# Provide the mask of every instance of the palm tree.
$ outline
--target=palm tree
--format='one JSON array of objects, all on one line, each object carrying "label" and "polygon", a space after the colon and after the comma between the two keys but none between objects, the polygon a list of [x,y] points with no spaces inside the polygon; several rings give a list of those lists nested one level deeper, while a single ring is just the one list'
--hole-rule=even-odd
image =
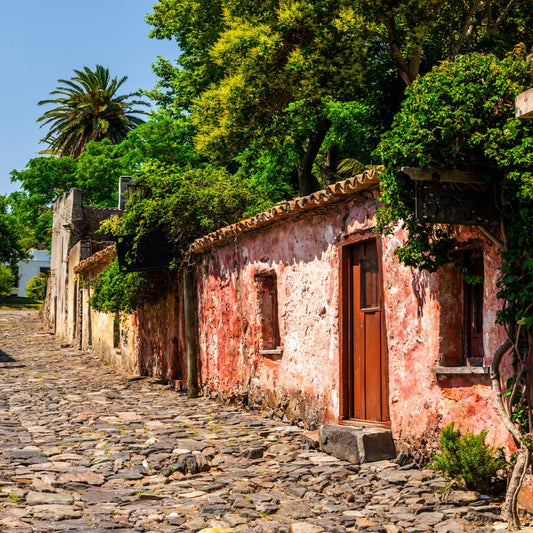
[{"label": "palm tree", "polygon": [[94,72],[86,66],[81,70],[74,70],[75,75],[69,80],[59,79],[60,85],[49,95],[61,95],[56,98],[39,101],[37,105],[54,104],[55,107],[45,112],[36,122],[42,122],[41,127],[50,124],[50,131],[41,141],[49,144],[48,152],[63,156],[67,155],[78,157],[85,149],[88,142],[108,138],[114,143],[120,143],[132,129],[144,122],[138,115],[148,113],[134,108],[134,106],[148,106],[148,102],[138,99],[141,93],[137,92],[117,96],[117,92],[127,79],[127,76],[111,79],[107,68],[97,65]]}]

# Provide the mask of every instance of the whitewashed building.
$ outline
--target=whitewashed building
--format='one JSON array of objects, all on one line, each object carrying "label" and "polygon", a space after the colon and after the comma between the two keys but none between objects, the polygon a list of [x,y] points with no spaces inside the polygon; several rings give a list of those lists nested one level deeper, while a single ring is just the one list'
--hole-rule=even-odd
[{"label": "whitewashed building", "polygon": [[18,272],[16,290],[16,295],[20,297],[26,297],[26,287],[29,280],[35,276],[39,276],[41,272],[49,273],[51,262],[50,251],[43,250],[31,249],[29,252],[29,259],[18,263]]}]

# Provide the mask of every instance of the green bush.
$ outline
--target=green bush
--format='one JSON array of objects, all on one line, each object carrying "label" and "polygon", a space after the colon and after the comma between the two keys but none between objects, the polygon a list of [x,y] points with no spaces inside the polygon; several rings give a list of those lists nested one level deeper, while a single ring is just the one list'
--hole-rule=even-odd
[{"label": "green bush", "polygon": [[28,281],[26,288],[26,297],[33,298],[39,300],[44,300],[46,296],[46,290],[47,288],[48,276],[42,272],[39,276],[35,276]]},{"label": "green bush", "polygon": [[460,487],[470,490],[474,490],[484,493],[489,493],[499,470],[505,466],[505,461],[497,456],[497,449],[484,443],[488,432],[484,430],[477,434],[473,433],[468,430],[462,435],[460,428],[455,429],[453,421],[443,429],[440,436],[439,454],[434,456],[431,468],[441,471],[457,482]]},{"label": "green bush", "polygon": [[0,296],[11,296],[11,291],[15,283],[16,277],[13,273],[10,268],[0,265]]},{"label": "green bush", "polygon": [[136,272],[130,273],[121,272],[119,268],[118,261],[116,259],[91,282],[94,291],[90,301],[91,306],[98,311],[106,313],[118,313],[123,312],[130,313],[149,301],[154,290],[149,281],[149,273]]}]

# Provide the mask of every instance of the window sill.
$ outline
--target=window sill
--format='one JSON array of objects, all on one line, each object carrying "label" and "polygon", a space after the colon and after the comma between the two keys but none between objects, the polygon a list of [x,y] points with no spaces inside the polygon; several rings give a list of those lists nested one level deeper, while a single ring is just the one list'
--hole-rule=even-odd
[{"label": "window sill", "polygon": [[272,349],[260,350],[260,355],[269,356],[274,356],[274,357],[283,355],[283,348],[279,347],[275,349]]},{"label": "window sill", "polygon": [[477,367],[465,366],[455,366],[451,367],[435,366],[437,367],[432,367],[431,371],[438,376],[441,375],[488,375],[490,372],[490,368],[482,366]]}]

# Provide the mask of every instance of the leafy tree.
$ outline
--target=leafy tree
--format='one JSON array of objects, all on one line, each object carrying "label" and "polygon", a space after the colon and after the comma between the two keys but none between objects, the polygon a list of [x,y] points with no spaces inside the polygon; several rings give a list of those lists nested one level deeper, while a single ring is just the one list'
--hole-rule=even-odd
[{"label": "leafy tree", "polygon": [[[412,181],[400,171],[402,166],[433,167],[478,171],[499,193],[501,200],[499,209],[500,231],[481,230],[499,246],[502,259],[499,281],[499,296],[505,304],[498,317],[508,336],[493,355],[491,374],[497,408],[518,447],[517,459],[508,487],[506,500],[502,512],[516,530],[519,524],[516,508],[518,490],[531,458],[531,412],[527,377],[528,359],[533,350],[533,238],[530,229],[533,223],[533,123],[514,118],[514,98],[531,84],[531,63],[525,60],[523,52],[518,50],[500,61],[493,55],[475,54],[457,57],[454,62],[445,62],[413,83],[390,131],[383,138],[378,151],[386,167],[381,180],[384,207],[381,211],[381,226],[385,227],[400,219],[408,230],[409,237],[406,245],[398,250],[399,257],[407,264],[434,270],[450,259],[453,242],[449,226],[424,224],[414,218],[413,209],[414,186]],[[515,370],[507,404],[503,403],[499,368],[503,357],[510,348]]]},{"label": "leafy tree", "polygon": [[460,53],[479,51],[496,53],[500,55],[507,53],[519,42],[524,42],[529,48],[533,43],[533,14],[525,1],[507,0],[478,0],[470,2],[459,0],[421,0],[414,2],[407,0],[361,0],[354,4],[354,9],[359,17],[367,24],[370,32],[388,46],[391,55],[396,61],[400,74],[406,85],[412,84],[420,72],[427,72],[440,60],[453,59]]},{"label": "leafy tree", "polygon": [[[153,26],[152,37],[176,40],[181,52],[176,65],[161,58],[154,69],[161,79],[150,95],[173,113],[190,112],[196,149],[212,161],[235,170],[235,165],[269,160],[266,168],[281,169],[286,183],[305,195],[336,177],[339,162],[346,158],[364,163],[361,153],[368,155],[381,132],[388,127],[402,97],[403,88],[443,59],[453,59],[461,50],[506,53],[520,39],[529,47],[533,44],[533,14],[523,0],[482,0],[466,3],[461,0],[377,0],[271,1],[258,3],[247,0],[160,0],[147,20]],[[339,147],[330,131],[340,117],[338,105],[356,106],[368,112],[353,115],[353,123],[360,132],[374,132],[369,136],[355,135],[359,142]],[[269,174],[270,179],[279,180],[279,174]]]},{"label": "leafy tree", "polygon": [[11,296],[11,291],[14,285],[16,278],[11,269],[6,266],[0,265],[0,297]]},{"label": "leafy tree", "polygon": [[188,168],[165,166],[157,162],[153,162],[144,167],[144,174],[135,180],[137,190],[142,191],[129,204],[120,222],[120,232],[126,234],[134,234],[138,237],[156,231],[164,231],[184,251],[194,239],[229,224],[240,218],[250,206],[250,193],[243,182],[223,169],[209,165],[202,168]]},{"label": "leafy tree", "polygon": [[85,66],[82,70],[74,70],[75,76],[68,80],[62,79],[58,80],[60,84],[50,95],[60,95],[55,98],[39,101],[39,105],[54,104],[53,108],[45,112],[38,120],[44,126],[49,124],[50,130],[42,141],[48,144],[50,152],[63,156],[67,155],[77,158],[82,153],[89,142],[107,139],[116,144],[123,140],[128,132],[144,121],[136,115],[147,113],[135,108],[135,106],[147,106],[146,102],[138,98],[141,94],[137,92],[121,95],[116,93],[127,80],[127,76],[120,78],[110,78],[109,70],[97,64],[94,71]]},{"label": "leafy tree", "polygon": [[210,50],[217,40],[224,25],[222,2],[218,0],[162,0],[153,6],[154,13],[148,16],[146,21],[153,26],[150,36],[160,39],[175,39],[179,46],[180,54],[177,67],[171,62],[160,57],[154,66],[154,70],[160,80],[154,90],[147,93],[160,107],[171,108],[180,113],[184,111],[189,112],[194,99],[222,76],[220,69],[210,57]]},{"label": "leafy tree", "polygon": [[39,300],[44,300],[46,296],[46,292],[48,280],[48,276],[42,272],[40,275],[32,277],[28,282],[26,288],[26,297],[33,298]]},{"label": "leafy tree", "polygon": [[8,263],[12,265],[25,257],[25,250],[23,246],[21,235],[21,229],[15,217],[8,212],[8,204],[5,197],[0,196],[0,263]]},{"label": "leafy tree", "polygon": [[[121,219],[112,219],[103,224],[103,229],[119,235],[135,235],[133,253],[142,238],[156,232],[165,233],[174,249],[185,251],[195,239],[239,219],[253,204],[254,197],[262,201],[261,192],[248,190],[244,182],[222,168],[209,165],[198,168],[164,165],[155,160],[143,167],[144,173],[136,179],[137,193],[130,200]],[[102,272],[93,284],[94,288],[92,302],[94,308],[104,312],[129,312],[160,296],[170,274],[158,272],[121,273],[116,262]]]},{"label": "leafy tree", "polygon": [[118,181],[120,176],[127,174],[131,171],[131,167],[123,160],[120,146],[113,145],[109,139],[105,139],[99,142],[92,141],[87,144],[86,149],[78,158],[75,179],[75,186],[83,190],[86,204],[106,206],[116,206],[118,201]]},{"label": "leafy tree", "polygon": [[105,313],[129,313],[145,304],[147,293],[150,289],[149,279],[145,273],[128,273],[120,272],[118,262],[116,258],[107,268],[98,275],[92,283],[94,289],[91,299],[91,306],[95,309]]},{"label": "leafy tree", "polygon": [[[398,88],[382,43],[371,37],[357,21],[349,2],[324,0],[289,3],[221,0],[208,3],[184,0],[179,2],[159,2],[148,20],[155,27],[151,35],[161,38],[175,38],[182,51],[177,68],[161,61],[155,69],[162,79],[152,97],[176,112],[189,111],[194,129],[195,148],[213,161],[231,167],[235,159],[250,161],[249,150],[262,160],[271,153],[277,168],[284,158],[285,176],[305,195],[321,187],[314,165],[333,123],[328,102],[367,101],[371,96],[378,106],[381,101],[398,102]],[[376,130],[382,129],[383,117],[378,112],[357,117]],[[191,16],[196,21],[216,17],[216,22],[208,28],[191,24]],[[338,158],[322,157],[322,166]],[[179,16],[194,6],[194,15]],[[339,151],[338,146],[332,146],[334,153]]]},{"label": "leafy tree", "polygon": [[155,161],[167,165],[188,165],[197,166],[207,161],[195,151],[192,141],[193,133],[193,128],[188,117],[184,115],[176,116],[167,110],[159,110],[152,115],[148,121],[131,131],[126,138],[117,148],[122,160],[131,172],[143,170],[143,166],[150,161]]},{"label": "leafy tree", "polygon": [[98,142],[92,141],[87,144],[85,151],[77,160],[70,156],[57,157],[51,156],[43,156],[31,159],[24,170],[14,170],[11,174],[11,181],[20,182],[21,190],[12,193],[8,198],[10,212],[18,222],[22,232],[23,242],[26,249],[43,244],[48,246],[51,242],[52,206],[56,199],[74,187],[81,188],[84,192],[84,200],[87,204],[108,206],[117,204],[118,179],[121,175],[130,173],[131,167],[121,157],[119,146],[113,145],[109,139]]}]

